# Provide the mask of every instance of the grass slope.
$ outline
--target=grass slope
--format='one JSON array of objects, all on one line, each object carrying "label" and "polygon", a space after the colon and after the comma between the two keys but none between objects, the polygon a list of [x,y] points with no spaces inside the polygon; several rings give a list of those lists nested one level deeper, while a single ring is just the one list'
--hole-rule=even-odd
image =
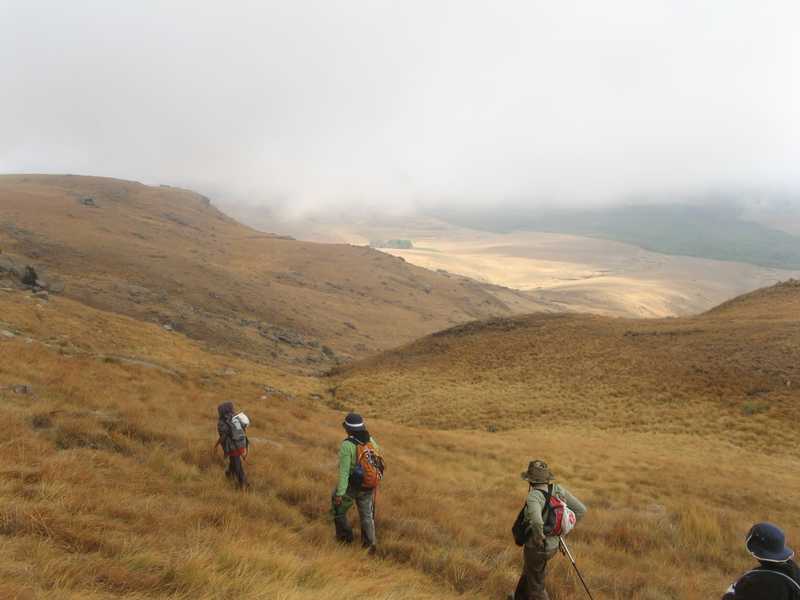
[{"label": "grass slope", "polygon": [[[570,543],[599,598],[692,599],[717,595],[750,560],[741,550],[742,534],[753,519],[769,518],[786,525],[790,538],[800,536],[800,524],[789,499],[798,497],[797,459],[745,451],[721,440],[685,434],[606,432],[585,422],[559,427],[531,422],[525,429],[493,434],[402,426],[377,418],[369,424],[385,448],[389,469],[378,501],[379,557],[368,561],[359,550],[336,547],[326,509],[334,479],[342,412],[328,410],[312,399],[324,383],[224,354],[212,354],[188,338],[62,298],[43,303],[19,292],[0,292],[1,329],[14,335],[0,337],[0,414],[6,429],[0,461],[0,596],[11,598],[144,598],[205,599],[231,597],[283,599],[368,597],[383,600],[439,598],[497,598],[512,588],[519,570],[520,552],[511,544],[509,526],[526,492],[518,474],[533,455],[548,457],[562,480],[589,505],[591,512]],[[253,453],[247,469],[254,484],[251,493],[239,494],[225,484],[221,467],[210,455],[216,402],[231,398],[252,416]],[[580,588],[564,559],[554,560],[550,587],[554,600],[579,597]],[[264,394],[264,384],[283,390],[283,394]],[[13,391],[19,384],[31,385],[31,394]],[[762,491],[766,477],[775,497]]]},{"label": "grass slope", "polygon": [[800,431],[794,425],[800,386],[800,282],[792,281],[733,300],[706,314],[691,318],[656,320],[631,320],[575,315],[536,315],[465,324],[338,371],[331,382],[337,400],[365,406],[374,414],[408,423],[423,422],[439,428],[511,429],[546,423],[554,427],[591,422],[593,427],[612,431],[669,432],[713,436],[745,446],[757,446],[767,451],[776,441],[764,431],[780,431],[781,446],[794,449],[800,444]]},{"label": "grass slope", "polygon": [[[612,599],[691,600],[718,596],[751,561],[740,546],[751,522],[765,518],[782,524],[795,544],[800,534],[796,411],[798,370],[798,285],[794,282],[750,294],[694,319],[639,321],[548,315],[473,323],[443,332],[322,379],[296,368],[308,345],[266,355],[263,338],[239,315],[252,303],[255,317],[297,332],[333,340],[346,351],[364,331],[386,345],[483,307],[459,280],[420,294],[421,306],[394,304],[380,282],[393,274],[416,284],[435,276],[363,249],[321,247],[257,234],[227,219],[193,193],[111,180],[0,178],[3,258],[36,260],[67,282],[67,292],[44,301],[0,282],[0,417],[5,429],[0,456],[0,598],[96,599],[347,598],[357,596],[382,600],[502,598],[515,584],[521,561],[508,530],[527,490],[517,475],[533,457],[543,457],[591,510],[585,523],[569,538],[597,597]],[[327,513],[344,410],[364,411],[387,454],[388,472],[378,500],[379,556],[369,561],[360,550],[335,546]],[[228,399],[252,417],[251,493],[230,489],[210,451],[215,435],[215,406]],[[554,561],[550,587],[553,600],[573,599],[583,594],[565,559]],[[355,280],[342,292],[324,291],[338,278]],[[305,330],[292,321],[289,305],[302,308]],[[172,333],[159,326],[165,316],[182,326]],[[99,208],[82,206],[81,195],[93,195]],[[276,276],[291,268],[296,280]],[[354,319],[336,335],[342,318]]]},{"label": "grass slope", "polygon": [[[196,339],[273,362],[291,363],[301,367],[322,368],[336,362],[332,352],[322,350],[326,345],[345,358],[389,348],[455,323],[528,309],[534,304],[518,294],[519,307],[497,299],[487,288],[465,278],[450,278],[413,266],[378,251],[350,246],[305,243],[258,232],[231,220],[198,194],[176,188],[147,186],[134,182],[96,177],[17,175],[0,177],[0,249],[20,264],[31,264],[66,282],[66,295],[94,307],[168,325]],[[91,198],[95,206],[81,204],[83,198]]]}]

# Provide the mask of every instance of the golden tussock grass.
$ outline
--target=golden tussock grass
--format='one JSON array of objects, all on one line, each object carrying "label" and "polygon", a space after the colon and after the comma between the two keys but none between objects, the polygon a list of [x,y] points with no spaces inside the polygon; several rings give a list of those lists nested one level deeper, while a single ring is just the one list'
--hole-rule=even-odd
[{"label": "golden tussock grass", "polygon": [[[376,417],[381,409],[369,407],[370,427],[387,454],[387,477],[378,498],[379,557],[368,560],[360,550],[336,546],[327,512],[334,481],[342,410],[362,407],[345,399],[336,411],[310,399],[330,382],[287,374],[267,366],[208,351],[181,336],[59,298],[45,304],[8,292],[0,295],[1,326],[18,334],[0,343],[0,414],[6,433],[0,455],[0,596],[12,598],[296,598],[500,598],[514,587],[521,559],[508,530],[527,490],[517,476],[534,456],[548,459],[562,482],[589,505],[589,516],[570,538],[571,547],[598,598],[687,599],[715,597],[750,563],[741,546],[751,522],[765,518],[783,524],[790,539],[799,539],[800,527],[794,508],[800,493],[797,456],[752,451],[716,435],[660,431],[656,422],[643,431],[602,430],[576,419],[554,427],[548,422],[529,421],[523,428],[493,433],[466,430],[438,431],[418,421],[412,427]],[[218,459],[211,458],[217,402],[231,398],[252,417],[253,450],[247,469],[254,488],[242,494],[226,485]],[[578,599],[582,592],[565,558],[553,560],[549,587],[554,600]],[[264,396],[264,384],[280,387],[293,397]],[[16,394],[8,385],[30,384],[31,394]],[[112,355],[139,361],[106,360]],[[452,419],[465,418],[450,406]]]}]

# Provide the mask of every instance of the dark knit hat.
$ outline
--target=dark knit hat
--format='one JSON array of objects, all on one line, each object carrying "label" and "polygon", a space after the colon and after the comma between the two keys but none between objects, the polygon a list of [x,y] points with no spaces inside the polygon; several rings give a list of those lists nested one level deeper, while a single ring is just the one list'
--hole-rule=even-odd
[{"label": "dark knit hat", "polygon": [[218,406],[218,414],[220,419],[233,416],[234,412],[235,412],[233,402],[224,402]]},{"label": "dark knit hat", "polygon": [[359,431],[365,429],[365,424],[363,419],[360,414],[351,412],[347,414],[343,423],[342,424],[344,428],[350,431]]},{"label": "dark knit hat", "polygon": [[528,471],[521,473],[521,478],[532,483],[550,483],[555,479],[554,476],[546,462],[539,460],[529,462]]},{"label": "dark knit hat", "polygon": [[754,524],[748,533],[746,540],[746,546],[748,550],[754,557],[760,561],[773,562],[785,562],[791,559],[794,555],[794,551],[785,545],[785,537],[783,531],[774,524],[766,522]]}]

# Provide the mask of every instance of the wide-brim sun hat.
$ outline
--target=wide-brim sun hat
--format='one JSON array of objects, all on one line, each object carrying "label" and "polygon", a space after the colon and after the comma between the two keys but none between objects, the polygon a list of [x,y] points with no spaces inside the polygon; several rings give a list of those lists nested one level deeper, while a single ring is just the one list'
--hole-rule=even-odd
[{"label": "wide-brim sun hat", "polygon": [[530,462],[527,471],[521,473],[521,478],[531,483],[551,483],[555,478],[547,463],[541,460],[535,460]]},{"label": "wide-brim sun hat", "polygon": [[748,550],[754,557],[760,561],[773,562],[785,562],[791,559],[794,555],[794,551],[785,544],[785,536],[782,530],[774,524],[766,522],[754,524],[748,533],[746,540],[746,546]]},{"label": "wide-brim sun hat", "polygon": [[360,414],[351,412],[347,414],[342,424],[345,429],[354,431],[365,430],[365,424],[363,419]]}]

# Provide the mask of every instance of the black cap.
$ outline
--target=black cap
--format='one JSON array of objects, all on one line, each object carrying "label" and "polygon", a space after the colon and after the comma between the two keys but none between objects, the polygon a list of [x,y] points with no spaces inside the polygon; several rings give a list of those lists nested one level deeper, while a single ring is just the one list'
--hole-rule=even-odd
[{"label": "black cap", "polygon": [[365,430],[365,424],[363,419],[360,414],[351,412],[347,414],[343,423],[344,428],[348,430],[355,431]]}]

